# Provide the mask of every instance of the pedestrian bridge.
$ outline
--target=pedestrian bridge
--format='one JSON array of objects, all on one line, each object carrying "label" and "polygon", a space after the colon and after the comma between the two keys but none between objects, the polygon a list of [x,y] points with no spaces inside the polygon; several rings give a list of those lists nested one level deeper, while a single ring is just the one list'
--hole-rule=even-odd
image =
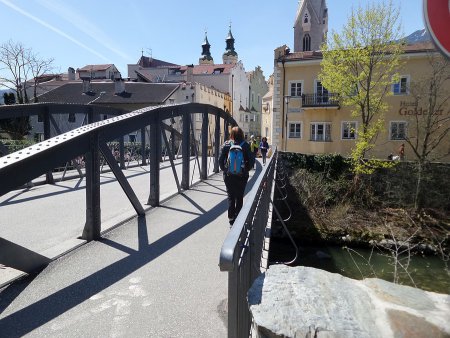
[{"label": "pedestrian bridge", "polygon": [[[0,336],[11,337],[29,336],[80,337],[89,336],[136,337],[246,337],[250,331],[250,318],[246,301],[246,289],[267,264],[268,240],[266,236],[270,227],[275,185],[272,184],[279,175],[276,152],[264,167],[258,162],[256,170],[252,171],[243,208],[232,228],[228,226],[226,192],[218,165],[219,138],[228,138],[228,125],[236,123],[229,115],[212,106],[196,104],[150,107],[109,120],[93,123],[65,134],[56,136],[29,148],[0,158],[0,265],[0,281],[4,280],[0,295]],[[150,155],[147,162],[126,169],[119,165],[111,154],[107,142],[139,128],[150,127]],[[85,177],[61,181],[51,169],[81,154],[86,154]],[[164,130],[175,132],[163,126],[164,120],[181,115],[184,128],[180,134],[182,153],[181,159],[177,159]],[[203,113],[202,140],[208,140],[209,115],[215,116],[214,139],[197,145],[194,140],[190,113]],[[46,114],[45,121],[51,121],[51,107],[42,103],[39,109],[32,107],[31,114]],[[165,143],[169,161],[161,162],[161,140]],[[8,276],[29,275],[8,285]],[[35,184],[18,189],[30,181]],[[51,184],[39,185],[39,179]],[[110,171],[101,171],[104,164]],[[208,154],[208,142],[213,152]]]}]

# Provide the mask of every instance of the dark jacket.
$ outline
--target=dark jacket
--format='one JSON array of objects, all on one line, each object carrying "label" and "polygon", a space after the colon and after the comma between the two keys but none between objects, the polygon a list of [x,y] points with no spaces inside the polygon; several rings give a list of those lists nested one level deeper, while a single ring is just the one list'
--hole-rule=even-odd
[{"label": "dark jacket", "polygon": [[261,152],[267,153],[268,149],[269,149],[269,145],[268,142],[264,141],[261,141],[259,147]]},{"label": "dark jacket", "polygon": [[[253,167],[254,163],[253,157],[251,153],[250,146],[245,140],[242,146],[243,153],[244,157],[245,169],[243,175],[244,176],[248,177],[249,176],[249,172]],[[225,174],[227,170],[226,166],[228,155],[231,145],[231,141],[226,141],[223,146],[219,157],[219,165],[221,170],[222,170]]]}]

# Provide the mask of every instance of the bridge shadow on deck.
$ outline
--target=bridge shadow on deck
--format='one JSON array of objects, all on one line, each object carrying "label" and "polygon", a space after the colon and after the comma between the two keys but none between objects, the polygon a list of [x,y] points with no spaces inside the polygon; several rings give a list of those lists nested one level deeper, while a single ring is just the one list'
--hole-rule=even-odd
[{"label": "bridge shadow on deck", "polygon": [[[188,197],[184,199],[193,204],[201,213],[198,217],[167,234],[149,245],[148,238],[148,224],[145,216],[137,218],[138,236],[138,251],[111,240],[106,236],[97,242],[91,242],[91,244],[101,243],[122,251],[128,254],[128,256],[36,302],[0,319],[0,336],[9,337],[20,337],[29,333],[85,301],[121,280],[176,246],[226,212],[227,208],[227,201],[225,197],[221,202],[209,210],[205,210]],[[0,292],[0,314],[28,287],[32,285],[32,279],[28,278],[10,285]],[[251,190],[262,168],[260,163],[247,184],[246,193]],[[212,181],[217,180],[221,176],[215,175]],[[215,188],[222,192],[221,188],[211,185]],[[221,248],[217,248],[218,256]]]}]

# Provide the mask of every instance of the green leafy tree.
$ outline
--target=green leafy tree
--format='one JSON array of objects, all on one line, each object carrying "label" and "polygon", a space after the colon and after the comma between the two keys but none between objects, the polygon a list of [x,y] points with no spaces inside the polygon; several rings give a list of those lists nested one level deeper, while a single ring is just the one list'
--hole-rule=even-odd
[{"label": "green leafy tree", "polygon": [[353,116],[359,118],[360,122],[357,132],[357,140],[351,154],[351,160],[353,169],[356,174],[371,173],[380,166],[387,166],[386,162],[366,158],[374,147],[377,137],[384,128],[384,114],[388,108],[385,98],[391,94],[390,87],[398,78],[397,70],[400,64],[400,57],[402,53],[402,47],[400,42],[401,32],[399,20],[399,10],[389,1],[388,3],[370,4],[352,11],[349,17],[348,22],[343,28],[342,33],[333,32],[326,43],[322,46],[323,56],[319,77],[323,85],[331,92],[339,94],[342,105],[351,107]]},{"label": "green leafy tree", "polygon": [[415,209],[422,209],[425,194],[424,187],[424,181],[427,165],[430,161],[441,160],[440,156],[446,155],[436,151],[443,142],[448,141],[450,133],[450,60],[443,57],[437,53],[429,53],[428,58],[429,67],[423,77],[412,82],[410,86],[410,95],[414,97],[416,106],[415,113],[412,120],[408,126],[408,132],[405,140],[409,145],[417,159],[417,183],[415,197]]}]

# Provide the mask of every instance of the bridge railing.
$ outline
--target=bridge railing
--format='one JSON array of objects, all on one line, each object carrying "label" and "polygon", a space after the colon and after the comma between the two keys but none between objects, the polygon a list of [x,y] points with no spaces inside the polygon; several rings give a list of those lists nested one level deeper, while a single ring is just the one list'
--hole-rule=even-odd
[{"label": "bridge railing", "polygon": [[220,270],[228,272],[228,337],[248,337],[250,333],[251,319],[247,299],[247,292],[256,278],[267,268],[268,256],[264,257],[266,236],[266,232],[271,224],[272,204],[275,186],[276,170],[279,152],[275,151],[273,155],[264,167],[253,188],[248,194],[244,205],[223,244],[220,255]]},{"label": "bridge railing", "polygon": [[[190,188],[190,175],[191,145],[194,145],[196,157],[199,153],[194,138],[194,128],[191,115],[200,113],[202,117],[201,136],[201,162],[197,159],[201,179],[207,179],[208,167],[208,139],[214,139],[214,172],[219,172],[218,157],[219,157],[221,133],[227,140],[229,124],[236,125],[235,121],[230,114],[217,107],[205,104],[189,103],[148,107],[101,121],[94,122],[95,109],[100,109],[98,113],[109,112],[107,107],[100,108],[87,105],[41,104],[5,106],[0,107],[0,118],[10,118],[43,114],[47,132],[55,109],[60,113],[84,110],[88,110],[90,124],[81,127],[48,139],[0,158],[0,196],[23,185],[41,175],[51,173],[52,169],[81,155],[85,157],[86,193],[86,223],[81,237],[86,240],[98,239],[101,233],[100,192],[101,157],[104,157],[138,215],[144,215],[144,209],[122,171],[123,165],[119,166],[107,143],[137,130],[142,130],[149,125],[150,167],[149,173],[150,179],[148,205],[157,206],[160,202],[160,164],[163,142],[166,149],[170,149],[166,131],[175,132],[164,122],[180,116],[183,131],[178,132],[181,139],[182,167],[182,177],[179,181],[175,168],[173,153],[169,154],[172,169],[179,192]],[[210,136],[209,129],[209,116],[213,117],[215,124],[215,131]]]}]

